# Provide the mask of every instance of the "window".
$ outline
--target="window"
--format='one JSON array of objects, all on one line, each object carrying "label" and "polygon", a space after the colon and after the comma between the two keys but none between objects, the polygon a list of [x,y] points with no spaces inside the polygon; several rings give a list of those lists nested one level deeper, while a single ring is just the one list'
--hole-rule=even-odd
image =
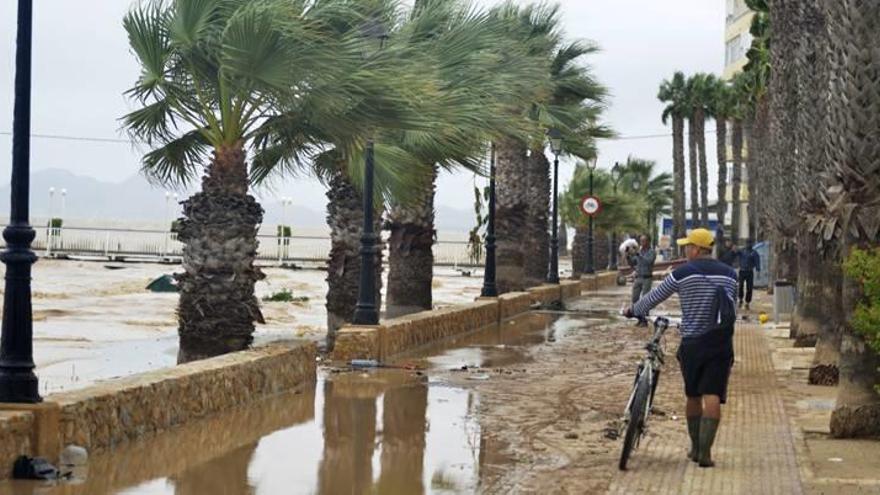
[{"label": "window", "polygon": [[740,58],[740,48],[742,36],[740,34],[734,38],[728,41],[726,45],[725,56],[725,65],[730,65],[735,62]]}]

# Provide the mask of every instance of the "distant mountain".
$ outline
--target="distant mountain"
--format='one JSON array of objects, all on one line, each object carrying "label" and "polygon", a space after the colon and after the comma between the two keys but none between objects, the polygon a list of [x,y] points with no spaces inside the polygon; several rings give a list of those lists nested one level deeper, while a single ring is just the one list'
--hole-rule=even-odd
[{"label": "distant mountain", "polygon": [[[173,203],[173,199],[166,203],[166,190],[152,185],[142,176],[136,175],[120,183],[105,182],[92,177],[77,175],[62,169],[44,169],[31,173],[31,195],[30,199],[32,223],[41,225],[50,214],[49,189],[54,188],[51,215],[58,217],[62,212],[62,189],[66,190],[64,201],[64,214],[70,226],[120,226],[119,224],[135,223],[142,227],[145,222],[157,226],[163,223],[168,214],[166,208],[175,216],[179,210]],[[474,227],[475,217],[473,211],[439,204],[436,209],[436,224],[439,231],[465,233]],[[325,203],[316,204],[309,206],[289,205],[284,213],[288,222],[295,226],[326,229]],[[260,199],[265,211],[264,224],[268,225],[281,223],[282,207],[279,201],[264,194]],[[10,189],[8,184],[0,187],[0,224],[8,217],[8,201]],[[176,191],[181,200],[195,191]]]}]

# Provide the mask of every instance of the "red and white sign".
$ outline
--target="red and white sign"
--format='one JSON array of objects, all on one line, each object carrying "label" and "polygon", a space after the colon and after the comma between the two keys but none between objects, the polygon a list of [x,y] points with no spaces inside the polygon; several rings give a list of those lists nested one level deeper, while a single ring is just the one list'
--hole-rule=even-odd
[{"label": "red and white sign", "polygon": [[590,196],[585,196],[580,203],[580,208],[583,213],[588,216],[596,216],[601,210],[602,206],[601,202],[598,197]]}]

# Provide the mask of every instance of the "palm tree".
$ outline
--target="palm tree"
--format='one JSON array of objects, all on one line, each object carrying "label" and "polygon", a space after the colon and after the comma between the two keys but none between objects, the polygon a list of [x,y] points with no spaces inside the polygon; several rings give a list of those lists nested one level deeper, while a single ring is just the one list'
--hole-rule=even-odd
[{"label": "palm tree", "polygon": [[724,228],[727,210],[727,138],[728,122],[734,114],[736,101],[734,93],[730,84],[718,78],[714,78],[708,107],[709,115],[715,119],[716,125],[716,158],[718,166],[716,215],[720,227]]},{"label": "palm tree", "polygon": [[748,146],[748,159],[747,163],[749,200],[748,211],[750,231],[747,236],[755,240],[763,238],[767,221],[767,203],[766,198],[769,193],[769,181],[764,178],[767,169],[769,128],[768,90],[770,74],[769,39],[770,33],[769,8],[765,0],[746,0],[747,5],[755,12],[750,30],[753,40],[747,55],[748,61],[743,72],[734,79],[734,89],[738,102],[738,112],[743,120],[743,133]]},{"label": "palm tree", "polygon": [[434,102],[436,118],[442,124],[432,133],[402,133],[396,137],[400,146],[419,158],[432,172],[413,188],[418,196],[410,203],[395,202],[389,212],[387,227],[390,231],[388,295],[386,316],[391,317],[432,308],[433,244],[435,236],[433,199],[438,171],[459,168],[480,172],[487,141],[498,134],[517,133],[516,123],[503,118],[506,108],[518,101],[520,94],[532,91],[531,81],[536,78],[543,82],[545,61],[538,61],[512,47],[513,41],[507,38],[509,20],[476,9],[467,2],[455,0],[419,0],[407,22],[406,38],[417,50],[420,63],[431,60],[437,69],[440,98]]},{"label": "palm tree", "polygon": [[681,71],[675,73],[670,80],[664,80],[661,84],[658,95],[658,99],[666,104],[662,116],[662,120],[665,125],[671,117],[673,129],[673,173],[674,183],[673,206],[673,238],[683,237],[685,232],[685,186],[684,133],[684,118],[688,115],[686,87],[686,78]]},{"label": "palm tree", "polygon": [[[822,239],[838,238],[845,258],[856,249],[880,246],[880,206],[877,201],[877,192],[880,188],[880,156],[875,143],[880,139],[880,99],[875,91],[875,75],[880,68],[871,48],[878,45],[880,35],[872,22],[880,13],[880,6],[866,2],[823,2],[828,24],[828,72],[830,76],[826,151],[830,159],[828,169],[829,187],[824,189],[829,207],[825,213],[827,222],[818,222],[813,232],[822,232]],[[880,359],[853,326],[854,311],[862,297],[858,280],[845,276],[842,280],[843,331],[840,352],[840,379],[836,406],[831,419],[831,434],[836,437],[868,437],[880,435],[880,392]]]},{"label": "palm tree", "polygon": [[[245,348],[252,342],[253,322],[263,320],[253,287],[264,275],[253,263],[257,247],[256,232],[264,211],[248,191],[250,182],[267,177],[263,172],[287,165],[309,151],[314,135],[308,127],[300,125],[298,134],[291,136],[283,154],[260,138],[271,134],[281,118],[307,110],[319,119],[333,111],[330,106],[293,90],[298,87],[325,89],[337,96],[352,96],[346,73],[356,73],[361,62],[351,36],[340,36],[333,26],[348,11],[340,6],[305,9],[304,5],[279,0],[258,2],[213,0],[165,2],[154,0],[135,6],[123,20],[132,49],[141,67],[141,75],[128,95],[143,107],[125,116],[122,122],[132,136],[153,149],[143,157],[143,172],[155,181],[173,185],[190,183],[205,164],[202,190],[184,202],[179,238],[184,244],[183,274],[177,276],[180,286],[179,319],[180,349],[179,360],[185,361]],[[252,156],[250,181],[246,156]],[[330,58],[338,63],[334,68],[325,64]]]},{"label": "palm tree", "polygon": [[699,218],[700,225],[708,227],[708,168],[705,139],[705,125],[706,117],[711,114],[710,108],[716,81],[715,75],[699,73],[691,77],[688,82],[689,91],[693,113],[691,122],[693,123],[698,159],[699,179],[692,175],[692,192],[696,190],[694,186],[699,185],[699,211],[693,211],[693,219]]},{"label": "palm tree", "polygon": [[669,213],[672,204],[673,190],[673,176],[666,172],[660,173],[656,171],[657,165],[655,161],[629,156],[623,168],[621,186],[624,190],[636,192],[640,197],[644,198],[646,205],[646,222],[644,226],[645,232],[651,235],[652,239],[656,241],[658,237],[657,223],[660,217]]},{"label": "palm tree", "polygon": [[[610,173],[602,169],[598,169],[593,172],[594,194],[603,198],[603,209],[594,219],[594,236],[601,237],[600,233],[607,233],[614,229],[621,231],[644,231],[648,209],[648,205],[645,200],[646,195],[641,192],[634,192],[631,187],[620,187],[614,192]],[[573,272],[576,277],[583,273],[586,262],[585,246],[586,246],[588,218],[580,211],[580,201],[589,191],[589,171],[583,163],[576,166],[574,175],[561,197],[560,208],[561,215],[567,224],[574,226],[576,232],[572,256]],[[601,252],[601,249],[593,252]]]},{"label": "palm tree", "polygon": [[[556,127],[565,132],[569,138],[565,149],[567,153],[575,156],[595,153],[592,144],[596,138],[611,136],[609,130],[596,124],[607,91],[595,79],[588,68],[581,64],[583,57],[598,52],[598,46],[585,42],[574,42],[561,46],[557,49],[550,68],[550,80],[552,93],[547,101],[535,101],[529,116],[538,128]],[[552,198],[550,174],[551,166],[545,151],[545,141],[541,135],[537,142],[532,143],[529,156],[527,181],[528,199],[526,229],[523,241],[525,254],[524,259],[524,274],[527,286],[539,285],[547,280],[549,264],[549,205]]]}]

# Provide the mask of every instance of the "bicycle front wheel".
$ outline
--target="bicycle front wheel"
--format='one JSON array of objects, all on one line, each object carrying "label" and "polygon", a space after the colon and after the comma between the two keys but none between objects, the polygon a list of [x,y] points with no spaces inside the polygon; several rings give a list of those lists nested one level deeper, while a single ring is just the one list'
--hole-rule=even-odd
[{"label": "bicycle front wheel", "polygon": [[644,427],[644,420],[650,392],[650,385],[648,382],[647,376],[643,374],[639,379],[636,386],[636,390],[630,410],[630,415],[624,438],[623,448],[619,462],[619,469],[625,472],[628,461],[638,441]]}]

